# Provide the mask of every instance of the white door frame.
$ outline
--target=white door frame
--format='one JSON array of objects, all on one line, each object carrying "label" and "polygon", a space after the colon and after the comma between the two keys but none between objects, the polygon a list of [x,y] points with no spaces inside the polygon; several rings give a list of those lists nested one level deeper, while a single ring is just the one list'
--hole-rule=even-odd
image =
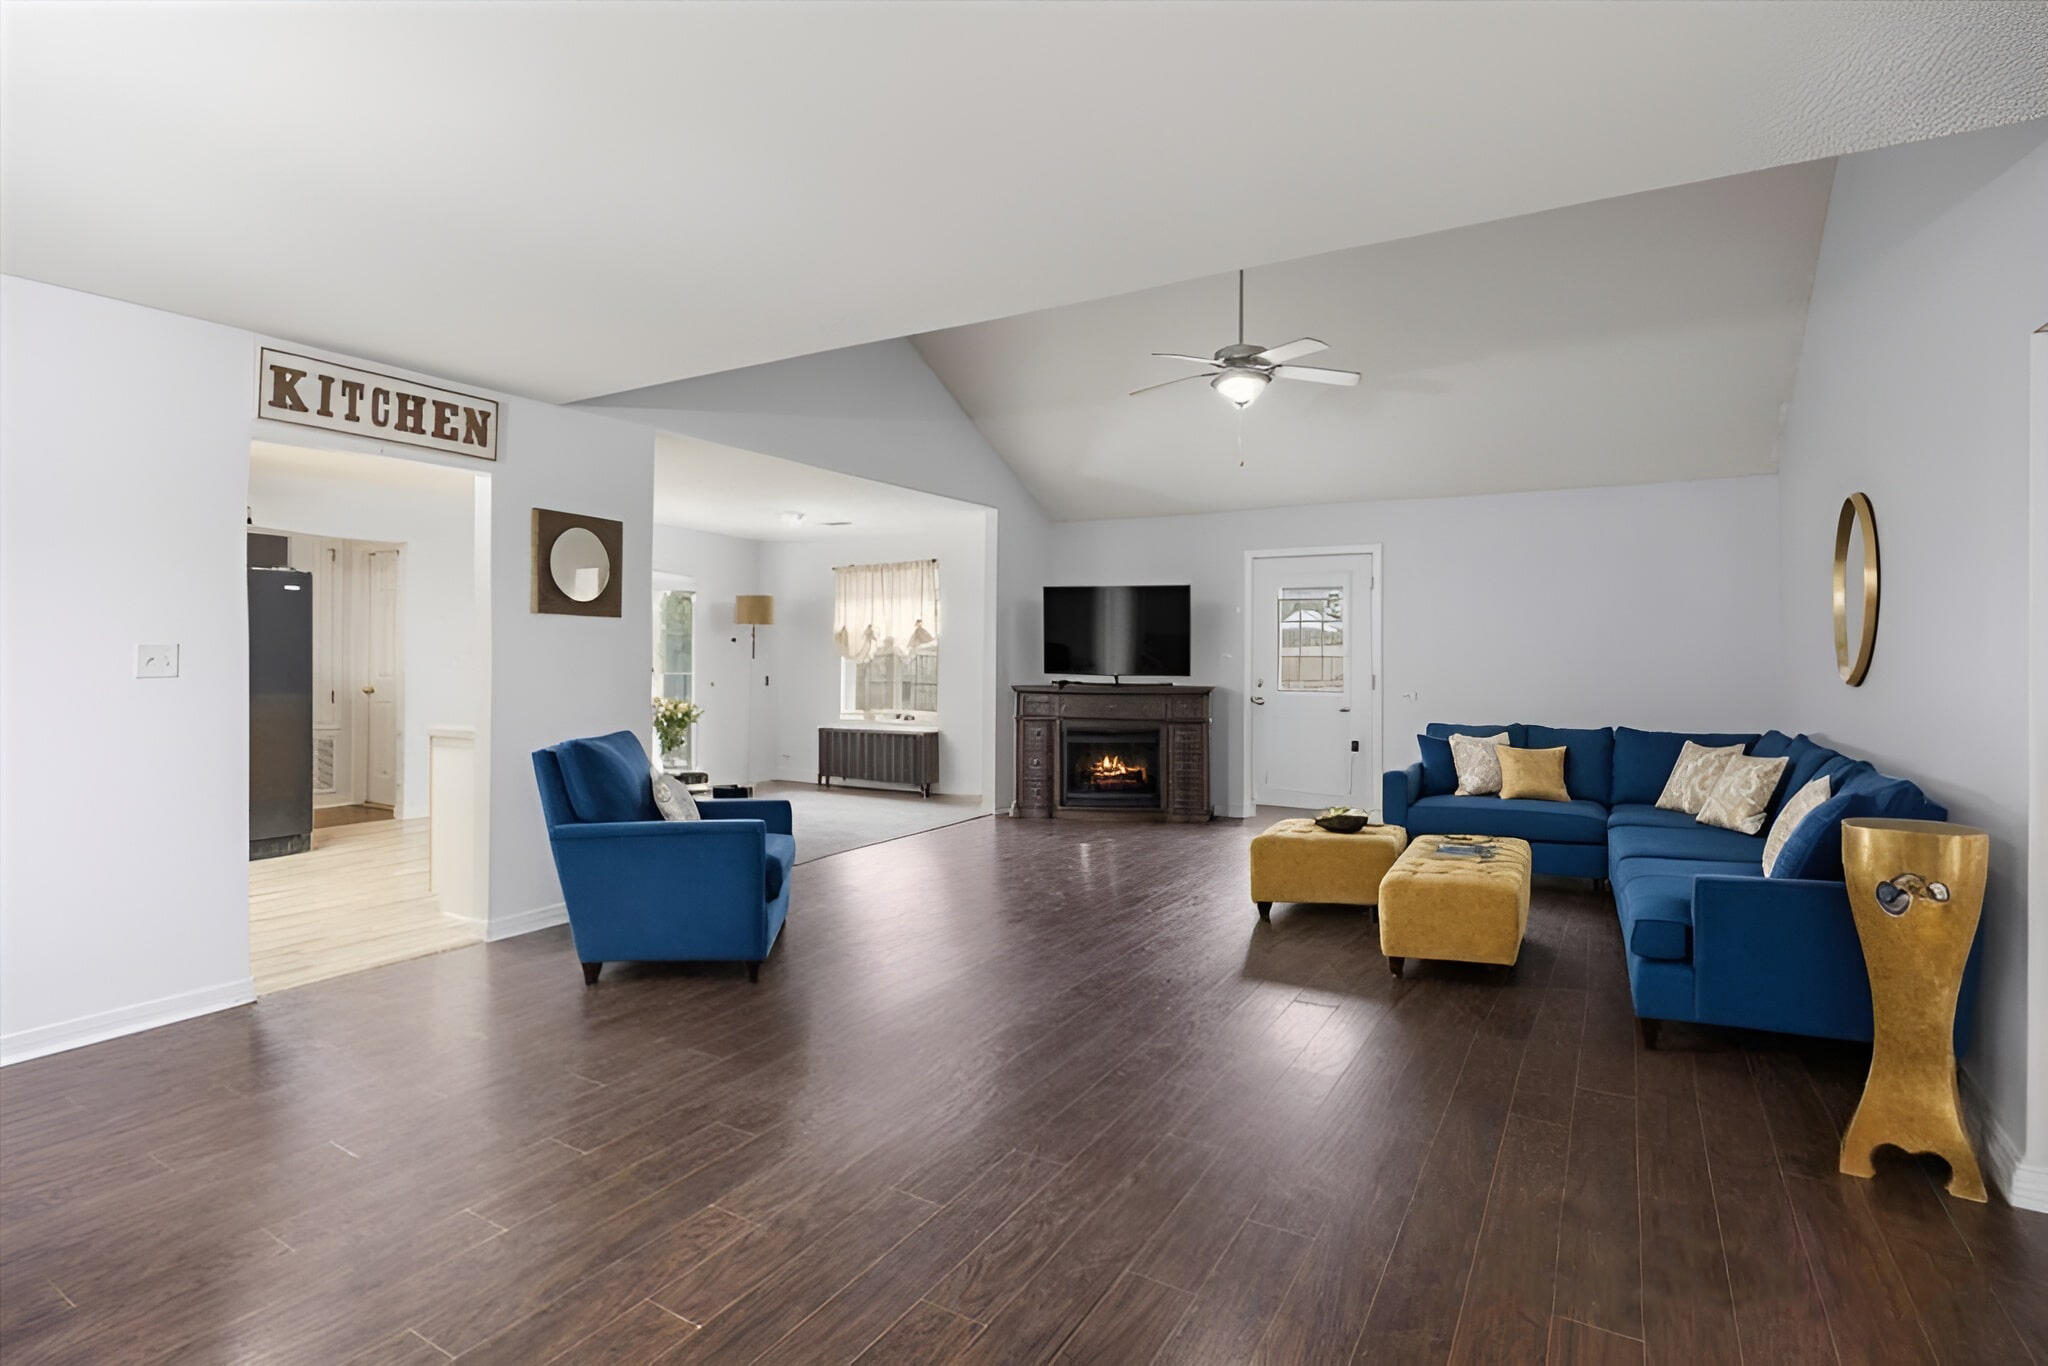
[{"label": "white door frame", "polygon": [[[1244,815],[1250,817],[1256,809],[1252,692],[1255,615],[1252,609],[1255,561],[1266,559],[1285,559],[1337,555],[1369,555],[1373,557],[1372,581],[1366,590],[1370,624],[1370,724],[1376,763],[1384,764],[1382,661],[1382,624],[1380,579],[1385,576],[1381,543],[1245,551],[1240,609],[1242,621],[1241,731],[1244,739],[1240,794]],[[1380,814],[1378,780],[1372,780],[1370,809]]]}]

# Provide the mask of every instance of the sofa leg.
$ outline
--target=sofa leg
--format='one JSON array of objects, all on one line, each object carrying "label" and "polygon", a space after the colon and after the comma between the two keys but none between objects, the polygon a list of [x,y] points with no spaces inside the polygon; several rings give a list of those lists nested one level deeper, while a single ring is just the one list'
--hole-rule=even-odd
[{"label": "sofa leg", "polygon": [[602,963],[585,961],[581,963],[584,981],[586,986],[595,985],[598,981]]},{"label": "sofa leg", "polygon": [[759,979],[760,965],[759,961],[752,961],[747,964],[748,976],[750,983],[758,983]]},{"label": "sofa leg", "polygon": [[1637,1022],[1640,1039],[1644,1050],[1655,1050],[1661,1021],[1652,1019],[1638,1018]]},{"label": "sofa leg", "polygon": [[1255,904],[1259,917],[1263,920],[1270,920],[1270,911],[1272,903],[1269,901],[1257,901]]},{"label": "sofa leg", "polygon": [[1387,965],[1392,976],[1399,978],[1403,976],[1403,969],[1404,959],[1399,956],[1388,956]]}]

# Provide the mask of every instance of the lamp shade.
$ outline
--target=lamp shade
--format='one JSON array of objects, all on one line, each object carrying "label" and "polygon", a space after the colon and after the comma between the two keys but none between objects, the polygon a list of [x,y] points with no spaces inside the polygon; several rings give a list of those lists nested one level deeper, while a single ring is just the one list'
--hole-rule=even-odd
[{"label": "lamp shade", "polygon": [[749,626],[770,625],[774,624],[774,601],[772,595],[739,595],[735,597],[734,618],[736,624]]}]

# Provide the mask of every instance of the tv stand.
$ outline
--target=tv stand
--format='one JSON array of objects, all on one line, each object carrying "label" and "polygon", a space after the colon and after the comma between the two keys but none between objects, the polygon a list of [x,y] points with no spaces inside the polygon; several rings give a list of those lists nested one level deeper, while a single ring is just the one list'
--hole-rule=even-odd
[{"label": "tv stand", "polygon": [[[1131,819],[1200,822],[1210,821],[1210,687],[1166,684],[1081,683],[1062,679],[1048,684],[1015,685],[1016,795],[1011,815],[1023,818]],[[1076,732],[1076,743],[1119,733],[1157,740],[1159,772],[1157,803],[1104,808],[1098,801],[1066,801],[1068,730]]]}]

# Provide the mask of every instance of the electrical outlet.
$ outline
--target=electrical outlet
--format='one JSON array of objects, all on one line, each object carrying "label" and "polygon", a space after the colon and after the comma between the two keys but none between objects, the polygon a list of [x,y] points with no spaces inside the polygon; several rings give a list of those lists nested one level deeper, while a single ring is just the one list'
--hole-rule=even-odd
[{"label": "electrical outlet", "polygon": [[154,678],[175,678],[179,676],[179,644],[143,644],[137,646],[135,677],[139,679]]}]

